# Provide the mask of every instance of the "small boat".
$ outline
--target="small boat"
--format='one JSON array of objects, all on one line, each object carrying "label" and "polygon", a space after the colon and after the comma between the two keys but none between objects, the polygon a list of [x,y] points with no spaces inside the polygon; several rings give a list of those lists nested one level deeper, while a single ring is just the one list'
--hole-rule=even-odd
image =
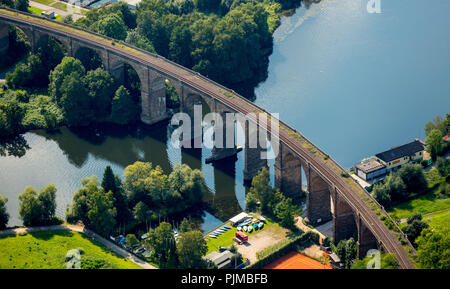
[{"label": "small boat", "polygon": [[262,223],[261,221],[258,225],[259,229],[262,229],[264,225],[263,221]]},{"label": "small boat", "polygon": [[216,230],[222,233],[226,231],[225,230],[221,229],[218,229]]},{"label": "small boat", "polygon": [[216,238],[216,236],[212,234],[210,234],[209,237],[214,238]]},{"label": "small boat", "polygon": [[248,232],[252,232],[253,229],[250,225],[247,229]]},{"label": "small boat", "polygon": [[219,229],[221,229],[225,231],[229,230],[223,226]]},{"label": "small boat", "polygon": [[222,234],[222,232],[214,231],[214,234],[218,235]]},{"label": "small boat", "polygon": [[224,225],[225,228],[230,229],[231,229],[231,227],[227,225]]},{"label": "small boat", "polygon": [[246,232],[248,228],[247,226],[243,226],[243,231]]},{"label": "small boat", "polygon": [[243,230],[242,229],[242,227],[238,226],[237,229],[239,231]]},{"label": "small boat", "polygon": [[254,222],[253,227],[256,231],[258,229],[258,225],[259,224],[255,223]]}]

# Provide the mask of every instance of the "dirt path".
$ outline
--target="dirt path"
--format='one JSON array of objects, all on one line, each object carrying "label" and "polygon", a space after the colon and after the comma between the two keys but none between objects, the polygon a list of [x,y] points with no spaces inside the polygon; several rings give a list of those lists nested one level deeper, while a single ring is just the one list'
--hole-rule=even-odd
[{"label": "dirt path", "polygon": [[74,231],[82,233],[99,242],[119,255],[126,258],[141,267],[145,269],[157,269],[157,268],[149,264],[113,243],[94,232],[89,230],[82,226],[76,225],[70,225],[67,224],[63,225],[58,225],[48,226],[23,228],[9,229],[0,231],[0,236],[9,235],[13,235],[23,233],[31,233],[45,231],[63,230],[67,230]]},{"label": "dirt path", "polygon": [[296,226],[305,232],[312,231],[318,233],[320,237],[320,240],[323,240],[325,237],[333,235],[332,234],[332,223],[331,221],[321,225],[313,229],[303,224],[303,218],[301,217],[297,217],[296,222]]}]

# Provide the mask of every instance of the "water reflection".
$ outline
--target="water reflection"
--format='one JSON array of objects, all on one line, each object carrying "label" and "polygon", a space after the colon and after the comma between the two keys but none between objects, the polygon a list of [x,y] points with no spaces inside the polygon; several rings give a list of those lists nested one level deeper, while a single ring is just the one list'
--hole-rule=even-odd
[{"label": "water reflection", "polygon": [[69,162],[80,168],[87,162],[90,154],[97,158],[101,158],[120,166],[124,167],[138,160],[144,160],[161,166],[165,172],[170,171],[171,167],[168,159],[166,147],[167,139],[167,127],[163,125],[150,128],[147,126],[141,125],[124,127],[115,125],[98,125],[88,128],[62,128],[56,133],[48,133],[44,131],[36,131],[35,133],[44,137],[48,140],[55,141],[67,157]]},{"label": "water reflection", "polygon": [[205,159],[212,154],[209,149],[180,149],[172,147],[170,140],[172,128],[166,123],[156,126],[137,125],[133,127],[127,127],[112,125],[98,125],[82,129],[71,129],[64,127],[52,133],[41,130],[30,132],[14,139],[0,144],[0,182],[2,189],[1,194],[9,198],[8,211],[11,216],[10,225],[17,225],[21,223],[18,217],[18,196],[26,186],[32,186],[39,190],[47,184],[52,183],[58,188],[57,197],[57,215],[63,217],[67,205],[71,203],[73,193],[81,187],[80,180],[87,176],[96,175],[101,179],[105,165],[110,165],[116,174],[122,175],[125,167],[138,160],[150,162],[161,167],[168,174],[176,163],[184,163],[203,172],[208,189],[202,207],[179,216],[173,216],[170,221],[176,224],[185,216],[189,216],[205,231],[212,229],[219,222],[224,221],[242,210],[244,202],[246,189],[241,180],[235,180],[236,175],[242,175],[239,171],[243,169],[243,154],[231,159],[219,163],[205,165]]},{"label": "water reflection", "polygon": [[0,156],[4,157],[5,156],[10,156],[19,157],[19,158],[25,155],[26,151],[30,148],[27,142],[23,136],[24,135],[21,135],[17,136],[0,139]]}]

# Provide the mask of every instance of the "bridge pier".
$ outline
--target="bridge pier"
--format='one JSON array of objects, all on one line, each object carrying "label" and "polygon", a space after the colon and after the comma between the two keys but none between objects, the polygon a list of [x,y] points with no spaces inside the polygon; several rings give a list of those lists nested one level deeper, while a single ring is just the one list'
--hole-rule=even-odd
[{"label": "bridge pier", "polygon": [[307,200],[307,219],[309,223],[315,224],[322,223],[327,221],[331,219],[331,208],[330,191],[329,184],[318,175],[319,174],[312,169],[308,163],[307,168],[308,187]]},{"label": "bridge pier", "polygon": [[168,118],[168,115],[166,105],[166,95],[165,78],[159,74],[148,68],[147,69],[148,75],[146,81],[148,85],[143,85],[141,80],[141,104],[142,110],[141,117],[141,121],[149,125],[154,124]]},{"label": "bridge pier", "polygon": [[0,56],[6,55],[7,52],[9,48],[9,25],[3,24],[4,25],[0,25]]},{"label": "bridge pier", "polygon": [[[227,116],[230,112],[223,108],[219,108],[216,102],[214,102],[214,111],[219,119],[215,121],[214,141],[214,145],[211,157],[207,158],[204,162],[208,163],[216,161],[235,156],[242,149],[238,149],[236,145],[235,128],[235,121],[234,117]],[[226,127],[228,123],[229,127]],[[229,119],[227,122],[227,117]],[[222,134],[218,135],[215,134]]]},{"label": "bridge pier", "polygon": [[248,182],[252,180],[264,166],[267,166],[267,159],[262,158],[261,153],[264,148],[260,145],[259,141],[259,133],[256,125],[250,123],[250,121],[246,121],[240,124],[244,126],[245,132],[245,163],[243,175],[244,175],[244,181]]},{"label": "bridge pier", "polygon": [[277,156],[275,160],[275,185],[285,196],[290,198],[294,197],[303,196],[302,183],[302,167],[301,160],[291,152],[284,144],[280,143],[279,151]]},{"label": "bridge pier", "polygon": [[355,217],[352,209],[342,198],[337,192],[335,187],[332,193],[333,207],[332,209],[333,213],[333,240],[336,244],[340,241],[354,236],[355,232],[357,232],[357,226],[355,221]]},{"label": "bridge pier", "polygon": [[374,235],[373,234],[367,226],[365,225],[360,216],[358,216],[358,228],[357,253],[357,257],[360,259],[366,257],[367,252],[371,249],[375,249],[379,250],[382,249],[382,244],[378,242]]}]

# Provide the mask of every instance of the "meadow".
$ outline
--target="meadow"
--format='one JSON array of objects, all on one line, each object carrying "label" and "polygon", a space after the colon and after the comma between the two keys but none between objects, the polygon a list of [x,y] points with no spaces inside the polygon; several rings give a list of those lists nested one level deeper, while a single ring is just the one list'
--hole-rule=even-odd
[{"label": "meadow", "polygon": [[82,264],[99,264],[99,268],[112,269],[137,269],[141,267],[125,258],[119,256],[104,246],[81,233],[71,231],[60,230],[56,231],[47,231],[16,235],[0,236],[0,269],[62,269],[66,268],[66,255],[70,249],[81,249],[82,253],[81,256]]}]

